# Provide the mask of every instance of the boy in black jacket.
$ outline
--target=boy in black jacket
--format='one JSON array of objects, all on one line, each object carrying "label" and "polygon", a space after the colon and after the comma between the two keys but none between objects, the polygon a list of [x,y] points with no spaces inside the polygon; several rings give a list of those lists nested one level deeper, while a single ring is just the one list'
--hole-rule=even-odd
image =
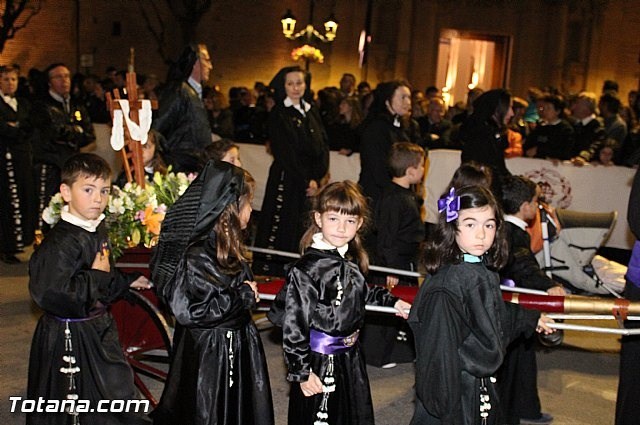
[{"label": "boy in black jacket", "polygon": [[[511,280],[519,287],[546,291],[550,295],[565,295],[564,289],[545,274],[541,269],[530,247],[530,237],[526,230],[528,221],[533,220],[538,212],[538,203],[539,189],[535,183],[525,177],[517,176],[506,176],[502,185],[503,199],[502,203],[505,216],[509,254],[507,265],[500,272],[501,278]],[[509,346],[504,362],[498,373],[498,380],[505,424],[550,424],[553,420],[553,416],[542,412],[537,390],[537,367],[534,347],[535,337],[528,338],[521,336]]]}]

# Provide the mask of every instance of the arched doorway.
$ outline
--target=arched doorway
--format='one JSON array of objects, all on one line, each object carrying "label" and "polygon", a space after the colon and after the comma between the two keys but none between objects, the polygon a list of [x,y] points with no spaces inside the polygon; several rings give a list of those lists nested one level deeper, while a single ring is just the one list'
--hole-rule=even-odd
[{"label": "arched doorway", "polygon": [[472,88],[477,87],[486,90],[493,88],[508,86],[508,72],[511,49],[511,36],[497,35],[450,29],[444,29],[441,33],[439,44],[436,84],[442,91],[446,104],[452,105],[459,101],[465,101],[467,92]]}]

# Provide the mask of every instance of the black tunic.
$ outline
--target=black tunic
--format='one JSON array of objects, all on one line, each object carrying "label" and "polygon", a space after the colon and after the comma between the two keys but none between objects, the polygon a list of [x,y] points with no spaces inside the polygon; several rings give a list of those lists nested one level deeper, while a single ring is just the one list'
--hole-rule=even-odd
[{"label": "black tunic", "polygon": [[215,240],[211,237],[191,245],[179,264],[170,289],[166,290],[169,304],[177,322],[174,356],[161,401],[153,415],[155,424],[204,424],[270,425],[274,423],[272,400],[265,355],[259,335],[249,312],[255,305],[254,292],[244,281],[253,279],[250,270],[245,264],[242,272],[232,276],[221,273],[217,264]]},{"label": "black tunic", "polygon": [[604,127],[598,118],[594,118],[585,125],[583,125],[581,121],[573,124],[575,139],[571,156],[574,157],[579,155],[587,161],[595,160],[597,159],[596,154],[604,143],[606,139]]},{"label": "black tunic", "polygon": [[504,150],[508,147],[508,142],[506,132],[499,128],[495,122],[491,119],[486,122],[473,115],[465,120],[460,129],[459,137],[463,145],[461,157],[461,162],[464,163],[472,161],[489,166],[493,174],[491,191],[497,198],[501,198],[501,193],[502,178],[510,173],[506,166]]},{"label": "black tunic", "polygon": [[[542,412],[537,387],[537,363],[535,349],[535,337],[520,335],[509,346],[503,364],[497,374],[504,423],[518,423],[521,418],[539,418]],[[517,287],[546,291],[556,285],[541,269],[530,247],[530,234],[513,223],[506,221],[506,225],[509,251],[509,258],[506,266],[500,270],[501,277],[513,280]]]},{"label": "black tunic", "polygon": [[385,191],[375,210],[375,219],[377,234],[376,264],[387,267],[416,271],[420,245],[424,238],[424,224],[421,218],[420,210],[423,200],[410,189],[392,183]]},{"label": "black tunic", "polygon": [[17,98],[18,107],[16,112],[0,98],[0,254],[13,254],[33,241],[36,212],[35,189],[32,176],[32,150],[31,146],[32,128],[30,121],[30,106],[26,99]]},{"label": "black tunic", "polygon": [[31,117],[33,124],[37,131],[37,136],[33,141],[33,160],[35,168],[35,182],[38,205],[37,228],[41,229],[45,225],[41,217],[43,211],[48,205],[51,197],[59,191],[61,180],[61,170],[65,162],[81,148],[95,141],[95,132],[88,113],[82,104],[70,98],[69,112],[66,112],[62,103],[47,94],[44,98],[34,103]]},{"label": "black tunic", "polygon": [[566,160],[570,159],[573,151],[575,136],[573,128],[568,121],[561,119],[557,124],[549,125],[538,125],[527,138],[523,148],[525,152],[530,148],[537,147],[535,158],[549,158],[553,159]]},{"label": "black tunic", "polygon": [[387,113],[382,113],[364,123],[360,147],[361,172],[359,178],[359,183],[362,187],[364,194],[372,200],[370,207],[373,211],[385,188],[391,186],[391,179],[388,169],[388,158],[392,145],[397,142],[411,142],[418,143],[422,140],[418,137],[419,130],[414,120],[409,121],[409,125],[399,122],[400,126],[394,125],[394,117]]},{"label": "black tunic", "polygon": [[[323,250],[309,248],[302,258],[294,263],[288,273],[285,287],[280,291],[269,315],[270,319],[283,328],[283,345],[288,372],[287,379],[292,382],[290,397],[288,423],[292,425],[312,425],[316,419],[316,414],[323,398],[323,393],[308,398],[303,395],[299,383],[307,381],[311,370],[322,380],[327,371],[331,356],[310,351],[310,330],[314,329],[333,336],[349,336],[363,327],[366,304],[392,306],[399,300],[382,287],[369,288],[356,264],[344,258],[335,250]],[[358,342],[348,352],[333,355],[333,372],[336,382],[335,392],[329,393],[327,422],[332,425],[374,424],[373,411],[369,383],[364,360]],[[343,290],[339,296],[339,287]]]},{"label": "black tunic", "polygon": [[[421,199],[411,190],[392,183],[384,192],[376,207],[375,216],[376,229],[375,236],[376,248],[375,265],[411,271],[416,271],[420,245],[424,238],[424,226],[420,214]],[[405,320],[398,317],[391,317],[387,314],[377,314],[373,313],[366,316],[366,325],[361,336],[361,344],[368,364],[378,367],[391,363],[411,363],[415,358],[414,344],[411,332]],[[398,276],[400,285],[417,286],[417,278]],[[386,285],[386,274],[376,275],[369,275],[369,282]]]},{"label": "black tunic", "polygon": [[[463,263],[444,266],[421,286],[410,313],[409,323],[413,330],[416,343],[416,391],[418,402],[433,416],[440,419],[441,424],[481,424],[480,407],[481,383],[486,386],[491,406],[487,424],[499,424],[498,400],[495,385],[491,378],[502,362],[506,348],[510,341],[524,332],[531,332],[535,329],[539,312],[523,310],[519,306],[502,301],[498,274],[490,271],[481,263]],[[425,423],[415,416],[412,424]]]},{"label": "black tunic", "polygon": [[[306,190],[311,180],[318,182],[327,174],[329,165],[329,151],[326,134],[316,108],[312,107],[304,116],[293,106],[286,107],[280,103],[269,114],[269,131],[273,161],[270,168],[256,238],[256,246],[292,252],[297,252],[299,242],[305,228],[306,214],[309,208],[307,199]],[[273,273],[272,269],[264,268],[260,272]]]},{"label": "black tunic", "polygon": [[[102,225],[96,232],[90,232],[62,220],[53,227],[31,258],[29,268],[30,278],[29,287],[32,298],[45,313],[38,321],[31,347],[27,399],[63,400],[70,393],[68,376],[59,371],[67,363],[62,360],[65,353],[65,322],[60,318],[86,319],[95,315],[93,319],[68,322],[72,340],[72,351],[80,370],[75,376],[78,398],[91,400],[91,407],[95,408],[99,400],[129,400],[138,398],[133,381],[133,373],[124,358],[118,337],[116,325],[110,313],[99,314],[110,303],[127,293],[132,277],[127,277],[118,272],[112,263],[110,273],[90,269],[96,254],[108,238]],[[104,413],[94,414],[80,414],[80,423],[121,425],[151,423],[145,415],[128,413],[110,414]],[[28,414],[27,424],[70,425],[70,416],[65,413]]]},{"label": "black tunic", "polygon": [[163,91],[160,98],[158,115],[152,123],[152,127],[160,132],[166,139],[162,147],[164,156],[168,164],[173,166],[174,172],[196,172],[200,171],[201,156],[207,146],[211,144],[211,129],[207,113],[203,103],[195,89],[186,82],[173,82]]}]

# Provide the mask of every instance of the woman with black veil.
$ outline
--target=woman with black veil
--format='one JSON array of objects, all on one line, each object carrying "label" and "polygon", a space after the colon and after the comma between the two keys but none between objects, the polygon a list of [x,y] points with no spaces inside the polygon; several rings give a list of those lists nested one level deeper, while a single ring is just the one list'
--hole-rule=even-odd
[{"label": "woman with black veil", "polygon": [[473,102],[473,112],[463,123],[460,130],[460,136],[463,146],[461,159],[463,163],[472,161],[489,166],[492,172],[493,177],[491,190],[498,200],[502,199],[501,192],[502,177],[511,174],[506,167],[504,149],[508,147],[507,132],[507,124],[513,115],[513,111],[511,107],[511,95],[506,89],[496,89],[485,92]]},{"label": "woman with black veil", "polygon": [[[270,83],[276,103],[269,116],[270,149],[273,156],[273,162],[270,169],[255,242],[256,246],[297,253],[300,239],[305,229],[304,217],[309,209],[308,197],[313,196],[321,185],[321,181],[328,172],[329,162],[329,152],[328,139],[318,109],[308,101],[309,80],[308,75],[298,66],[282,68]],[[254,271],[271,275],[283,275],[281,266],[267,258],[268,261],[254,261]]]}]

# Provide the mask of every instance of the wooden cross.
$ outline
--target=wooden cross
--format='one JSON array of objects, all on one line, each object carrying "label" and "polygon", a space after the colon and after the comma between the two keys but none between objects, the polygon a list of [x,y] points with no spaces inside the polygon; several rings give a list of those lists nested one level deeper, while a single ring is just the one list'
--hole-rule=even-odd
[{"label": "wooden cross", "polygon": [[[145,180],[144,165],[142,155],[142,146],[140,141],[133,140],[125,123],[124,128],[124,147],[120,150],[122,157],[124,170],[128,182],[134,181],[143,188],[145,187]],[[142,103],[138,98],[136,75],[134,71],[134,49],[131,47],[128,70],[126,77],[126,89],[130,110],[130,119],[137,124],[140,124],[138,111],[142,107]],[[110,112],[113,121],[114,111],[121,108],[118,102],[120,95],[118,88],[113,90],[113,98],[111,93],[106,93],[106,97],[107,107]],[[153,110],[157,109],[158,105],[156,100],[151,100],[151,107]]]}]

